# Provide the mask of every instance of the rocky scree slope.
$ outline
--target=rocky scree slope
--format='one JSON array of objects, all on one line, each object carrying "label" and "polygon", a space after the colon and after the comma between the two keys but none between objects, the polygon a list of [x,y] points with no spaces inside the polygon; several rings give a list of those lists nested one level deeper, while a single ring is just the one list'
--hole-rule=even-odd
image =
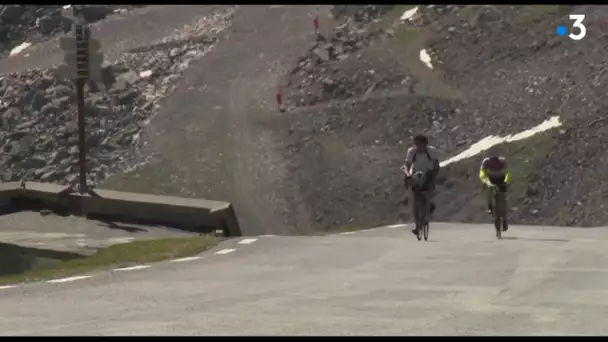
[{"label": "rocky scree slope", "polygon": [[402,57],[409,51],[394,34],[378,27],[378,23],[391,12],[391,7],[355,6],[349,11],[335,12],[336,26],[334,33],[311,46],[295,64],[290,74],[282,81],[285,86],[287,112],[270,124],[281,143],[276,147],[287,163],[291,181],[299,185],[301,199],[310,209],[311,215],[309,219],[317,230],[325,230],[391,224],[400,219],[409,220],[409,213],[400,203],[403,198],[402,180],[399,168],[403,161],[405,151],[413,133],[433,127],[443,130],[442,121],[459,112],[459,102],[449,97],[434,97],[418,93],[419,83],[408,60]]},{"label": "rocky scree slope", "polygon": [[[455,155],[486,136],[518,133],[558,114],[564,123],[561,128],[503,148],[513,165],[515,182],[511,196],[511,219],[513,223],[564,225],[600,225],[608,222],[603,206],[603,188],[599,169],[603,171],[606,130],[601,97],[606,62],[602,55],[606,42],[607,9],[589,6],[421,6],[415,20],[404,23],[394,22],[390,7],[354,6],[336,12],[337,26],[334,35],[310,47],[283,81],[289,110],[275,126],[285,143],[279,146],[312,211],[318,229],[373,225],[410,219],[410,209],[399,205],[403,193],[400,168],[412,134],[424,131],[447,156]],[[449,221],[488,222],[476,176],[481,156],[447,167],[440,177],[437,220]],[[588,39],[575,43],[558,37],[548,28],[567,21],[567,14],[574,11],[588,14]],[[417,56],[421,48],[428,49],[435,66],[433,70],[407,56]],[[392,16],[389,25],[377,25]]]},{"label": "rocky scree slope", "polygon": [[[102,83],[90,82],[87,87],[86,116],[89,180],[92,185],[98,184],[114,172],[128,171],[146,161],[148,157],[140,154],[140,147],[146,144],[147,137],[143,128],[162,104],[163,99],[170,94],[177,82],[192,60],[202,57],[216,42],[215,34],[226,27],[230,20],[230,12],[217,12],[200,20],[192,25],[188,25],[175,36],[168,37],[154,44],[140,47],[122,55],[104,68]],[[37,180],[62,184],[74,184],[78,174],[78,136],[75,93],[71,82],[55,78],[54,69],[42,70],[33,69],[20,73],[14,73],[0,78],[0,144],[2,148],[0,163],[2,181]]]},{"label": "rocky scree slope", "polygon": [[[12,48],[25,42],[36,43],[44,40],[60,32],[69,30],[71,22],[65,19],[61,16],[61,10],[62,6],[56,5],[39,6],[31,5],[2,5],[0,8],[0,54],[5,57]],[[114,13],[128,10],[133,7],[140,7],[143,5],[81,5],[82,13],[88,23],[92,23],[101,20]]]},{"label": "rocky scree slope", "polygon": [[[602,6],[547,5],[543,6],[479,6],[440,14],[430,8],[428,18],[436,23],[433,27],[434,39],[429,43],[448,83],[465,90],[470,114],[459,118],[473,136],[477,132],[500,134],[515,133],[531,127],[554,115],[558,115],[563,123],[561,129],[531,139],[514,147],[504,147],[511,159],[517,160],[515,180],[518,191],[511,195],[511,218],[513,222],[528,224],[587,226],[604,225],[608,223],[608,214],[605,209],[607,190],[601,175],[608,165],[606,154],[608,127],[606,120],[607,104],[603,96],[608,91],[605,50],[608,45],[608,10]],[[567,16],[571,13],[586,13],[587,36],[581,42],[559,37],[548,28],[572,23]],[[464,188],[473,189],[475,167],[479,157],[459,167],[468,166],[462,175],[470,178],[455,187],[446,195],[461,193],[460,199],[465,203],[477,194]],[[481,220],[480,214],[471,212],[474,208],[465,205],[458,218],[462,220]]]}]

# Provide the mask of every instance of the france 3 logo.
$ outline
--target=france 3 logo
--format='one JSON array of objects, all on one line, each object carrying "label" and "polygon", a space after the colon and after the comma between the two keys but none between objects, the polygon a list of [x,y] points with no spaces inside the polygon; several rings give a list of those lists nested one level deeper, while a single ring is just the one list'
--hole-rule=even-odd
[{"label": "france 3 logo", "polygon": [[[568,36],[570,39],[578,41],[583,39],[586,35],[586,28],[582,21],[586,18],[584,14],[570,14],[569,19],[575,21],[572,25],[571,33]],[[556,27],[556,32],[558,36],[564,36],[569,32],[565,26],[560,25]]]}]

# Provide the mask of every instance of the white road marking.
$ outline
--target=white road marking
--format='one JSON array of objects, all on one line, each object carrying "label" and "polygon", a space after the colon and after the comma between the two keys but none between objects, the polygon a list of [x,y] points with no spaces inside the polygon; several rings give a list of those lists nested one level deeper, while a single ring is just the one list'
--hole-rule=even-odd
[{"label": "white road marking", "polygon": [[7,285],[3,286],[0,286],[0,290],[14,288],[19,287],[16,285]]},{"label": "white road marking", "polygon": [[258,237],[274,237],[277,235],[261,235]]},{"label": "white road marking", "polygon": [[202,258],[199,256],[194,256],[192,257],[187,257],[171,260],[171,262],[183,262],[197,260]]},{"label": "white road marking", "polygon": [[284,5],[272,5],[268,8],[271,9],[273,9],[285,7]]},{"label": "white road marking", "polygon": [[63,283],[75,281],[80,280],[87,279],[93,277],[90,275],[86,276],[77,276],[65,278],[56,279],[47,281],[49,283]]},{"label": "white road marking", "polygon": [[355,233],[356,232],[350,231],[346,232],[342,232],[338,234],[342,235],[351,235]]},{"label": "white road marking", "polygon": [[215,253],[216,254],[217,254],[221,255],[230,253],[235,251],[237,249],[224,249],[222,250],[221,250]]},{"label": "white road marking", "polygon": [[394,224],[396,225],[391,225],[384,227],[386,228],[393,229],[406,227],[408,225],[406,224]]},{"label": "white road marking", "polygon": [[246,238],[248,239],[244,239],[238,242],[238,244],[250,244],[258,240],[257,238]]},{"label": "white road marking", "polygon": [[130,271],[144,269],[149,268],[152,266],[150,265],[139,265],[135,266],[127,267],[115,269],[112,271]]}]

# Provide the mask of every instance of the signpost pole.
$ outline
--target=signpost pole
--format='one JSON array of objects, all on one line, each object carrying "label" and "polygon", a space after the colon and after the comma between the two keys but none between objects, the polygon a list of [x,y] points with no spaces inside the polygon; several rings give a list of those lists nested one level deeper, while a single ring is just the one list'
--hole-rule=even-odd
[{"label": "signpost pole", "polygon": [[79,173],[80,187],[79,192],[82,194],[88,192],[87,184],[86,171],[86,155],[85,122],[85,103],[84,88],[86,80],[82,78],[76,78],[75,83],[77,100],[79,139]]},{"label": "signpost pole", "polygon": [[75,84],[77,100],[79,145],[79,191],[82,195],[88,192],[86,172],[86,141],[85,136],[86,132],[85,119],[85,100],[84,87],[86,83],[88,71],[88,28],[80,22],[75,26],[76,32],[76,50],[77,76]]},{"label": "signpost pole", "polygon": [[96,52],[100,49],[100,43],[95,39],[91,39],[90,29],[82,16],[77,13],[77,9],[70,5],[63,6],[62,15],[66,18],[72,20],[73,26],[74,36],[60,38],[60,46],[66,53],[64,59],[66,63],[58,68],[58,77],[72,79],[74,83],[76,92],[77,102],[78,137],[79,159],[79,194],[85,194],[96,195],[88,186],[87,182],[86,151],[85,91],[84,87],[88,80],[100,80],[101,76],[101,66],[104,56]]}]

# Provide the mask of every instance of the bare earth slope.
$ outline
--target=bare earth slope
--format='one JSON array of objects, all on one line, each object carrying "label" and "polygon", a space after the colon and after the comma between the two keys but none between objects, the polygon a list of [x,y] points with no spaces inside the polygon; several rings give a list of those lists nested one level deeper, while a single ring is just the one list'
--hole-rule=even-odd
[{"label": "bare earth slope", "polygon": [[[191,66],[187,76],[151,126],[149,152],[156,154],[156,161],[134,174],[112,179],[108,185],[133,190],[228,200],[234,203],[246,233],[305,233],[352,227],[363,227],[409,219],[409,209],[398,205],[403,195],[399,168],[410,137],[423,130],[447,156],[455,155],[485,136],[518,133],[558,114],[564,123],[564,128],[508,148],[507,155],[513,162],[516,183],[511,196],[512,222],[566,225],[597,225],[605,222],[601,181],[604,122],[600,117],[604,106],[601,98],[605,65],[603,57],[605,9],[592,7],[512,6],[493,7],[463,6],[421,8],[422,18],[407,24],[385,24],[385,32],[366,39],[340,42],[343,54],[332,60],[310,49],[313,6],[241,6],[236,9],[232,28],[224,32],[217,46],[201,61]],[[475,177],[479,156],[445,169],[441,180],[437,220],[487,222]],[[565,14],[576,11],[588,14],[588,36],[580,43],[558,38],[549,27],[568,22]],[[274,106],[275,85],[283,84],[290,111],[281,115]],[[431,71],[420,62],[418,52],[423,48],[429,49],[436,67]],[[329,39],[336,34],[327,18],[328,7],[323,7],[319,16]],[[362,27],[370,32],[392,14],[385,15],[379,22]],[[305,63],[317,59],[317,66],[311,67]],[[595,163],[586,163],[590,156],[596,156]],[[346,46],[356,46],[355,51],[346,51]],[[323,42],[314,48],[325,49]]]},{"label": "bare earth slope", "polygon": [[[435,29],[435,37],[429,45],[435,52],[439,67],[446,76],[446,81],[461,89],[467,89],[466,98],[469,115],[460,117],[460,123],[473,134],[477,133],[501,135],[520,132],[557,114],[563,123],[560,131],[531,139],[515,148],[505,148],[509,158],[517,162],[515,180],[517,187],[512,197],[512,221],[527,224],[590,226],[605,225],[608,221],[604,172],[608,164],[606,153],[606,138],[608,124],[605,120],[607,81],[605,50],[608,43],[608,8],[601,6],[493,6],[489,9],[460,10],[441,16]],[[455,218],[468,221],[483,219],[482,213],[466,203],[472,203],[471,191],[459,197],[465,187],[475,189],[474,183],[466,181],[447,193],[462,204],[458,213],[455,206],[450,208],[455,216],[444,215],[442,219]],[[567,18],[569,13],[586,14],[587,37],[579,41],[557,36],[552,28],[560,24],[570,28],[572,21]],[[466,163],[472,177],[479,158]],[[467,20],[475,25],[463,26]],[[448,33],[449,25],[456,29]]]},{"label": "bare earth slope", "polygon": [[[298,184],[293,182],[274,153],[274,138],[255,122],[275,114],[274,89],[278,78],[311,40],[313,6],[287,6],[278,8],[267,6],[239,6],[234,15],[232,27],[225,31],[217,46],[201,60],[191,66],[188,73],[151,126],[149,151],[157,156],[156,160],[142,169],[123,178],[118,177],[109,181],[109,185],[126,189],[226,200],[234,203],[244,231],[248,234],[267,232],[284,233],[295,232],[298,212],[306,213],[306,208],[291,211],[289,206],[298,204]],[[301,224],[300,232],[306,232],[306,224]],[[321,14],[327,13],[328,7],[321,7]]]}]

